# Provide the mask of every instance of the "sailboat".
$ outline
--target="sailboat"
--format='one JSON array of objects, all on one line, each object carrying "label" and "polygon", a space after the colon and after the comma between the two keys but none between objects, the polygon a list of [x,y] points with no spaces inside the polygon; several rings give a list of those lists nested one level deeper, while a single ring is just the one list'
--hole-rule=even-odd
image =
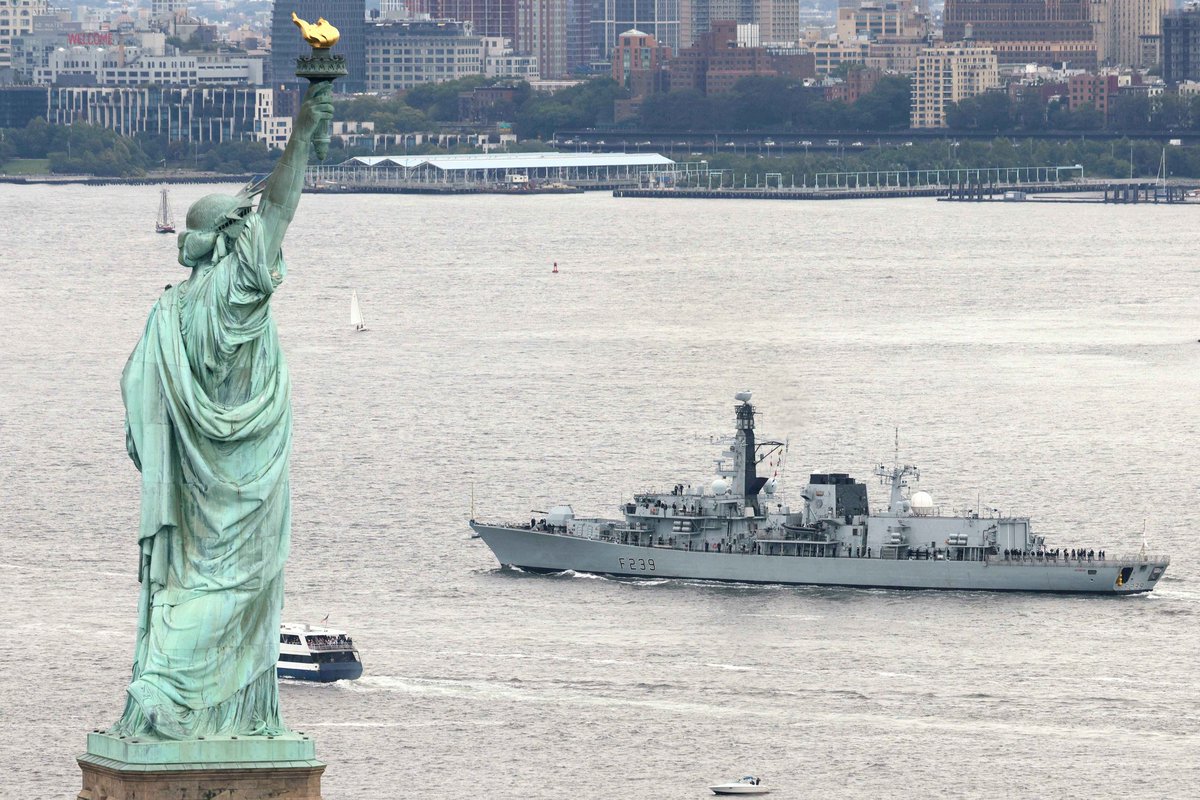
[{"label": "sailboat", "polygon": [[160,198],[160,203],[155,228],[156,232],[161,234],[168,233],[175,233],[175,227],[173,215],[169,201],[168,194],[168,190],[165,186],[161,189]]},{"label": "sailboat", "polygon": [[367,330],[363,316],[359,300],[356,291],[352,290],[350,309],[350,320],[352,325],[356,331],[363,331]]}]

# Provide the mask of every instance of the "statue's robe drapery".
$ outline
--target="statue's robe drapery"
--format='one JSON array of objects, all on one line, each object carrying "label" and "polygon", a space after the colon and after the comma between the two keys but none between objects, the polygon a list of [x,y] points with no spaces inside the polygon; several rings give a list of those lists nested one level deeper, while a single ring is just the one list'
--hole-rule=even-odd
[{"label": "statue's robe drapery", "polygon": [[128,450],[142,476],[139,621],[132,682],[117,732],[174,739],[208,735],[269,734],[285,731],[279,711],[276,673],[283,592],[283,568],[290,542],[290,497],[288,468],[291,439],[290,382],[269,306],[270,296],[286,274],[280,252],[267,253],[263,221],[252,213],[230,253],[220,241],[211,261],[161,296],[122,375]]}]

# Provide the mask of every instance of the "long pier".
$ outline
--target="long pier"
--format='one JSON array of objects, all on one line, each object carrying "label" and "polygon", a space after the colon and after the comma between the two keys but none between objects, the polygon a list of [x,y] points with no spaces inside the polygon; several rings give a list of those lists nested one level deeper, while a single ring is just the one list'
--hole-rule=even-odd
[{"label": "long pier", "polygon": [[[613,191],[614,197],[635,198],[795,200],[835,200],[933,197],[945,201],[971,202],[1027,200],[1036,196],[1038,202],[1113,203],[1188,203],[1200,182],[1162,184],[1152,179],[1117,180],[1076,178],[1069,180],[1039,180],[997,181],[964,180],[932,185],[901,185],[882,183],[854,186],[824,184],[818,187],[774,186],[711,187],[697,186],[659,186],[618,188]],[[1074,195],[1087,194],[1095,196],[1051,199],[1045,195]]]}]

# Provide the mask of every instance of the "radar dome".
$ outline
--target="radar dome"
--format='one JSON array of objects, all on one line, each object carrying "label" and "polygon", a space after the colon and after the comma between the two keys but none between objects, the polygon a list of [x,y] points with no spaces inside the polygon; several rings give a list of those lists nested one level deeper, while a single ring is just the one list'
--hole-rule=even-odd
[{"label": "radar dome", "polygon": [[748,402],[751,400],[752,392],[750,391],[740,391],[735,394],[735,399],[741,402]]},{"label": "radar dome", "polygon": [[767,480],[762,489],[765,494],[769,495],[773,495],[777,488],[777,480],[774,476]]},{"label": "radar dome", "polygon": [[722,478],[716,478],[711,485],[711,490],[714,495],[724,495],[730,490],[730,484]]},{"label": "radar dome", "polygon": [[918,491],[913,494],[910,500],[912,509],[915,514],[922,515],[926,515],[932,512],[933,508],[933,498],[928,492],[922,491]]}]

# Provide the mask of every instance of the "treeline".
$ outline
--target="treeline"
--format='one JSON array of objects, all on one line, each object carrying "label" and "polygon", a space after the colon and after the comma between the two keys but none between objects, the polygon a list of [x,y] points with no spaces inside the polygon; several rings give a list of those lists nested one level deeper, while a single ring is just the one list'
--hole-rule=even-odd
[{"label": "treeline", "polygon": [[[747,77],[738,82],[731,92],[706,96],[693,90],[651,94],[643,100],[640,113],[622,124],[637,129],[708,130],[716,129],[892,130],[907,128],[909,117],[909,79],[892,75],[881,79],[874,89],[853,104],[825,101],[822,89],[804,86],[799,80],[773,77]],[[629,93],[609,78],[596,78],[553,94],[533,92],[527,83],[516,84],[511,102],[500,103],[488,111],[490,120],[513,122],[515,133],[522,139],[548,139],[558,130],[611,125],[615,101],[629,98]],[[432,130],[443,124],[464,124],[458,94],[480,87],[506,84],[503,79],[485,79],[478,76],[439,84],[425,84],[393,97],[364,97],[337,104],[337,118],[372,122],[379,133],[406,133]]]},{"label": "treeline", "polygon": [[795,80],[775,77],[747,77],[739,81],[731,92],[706,96],[694,91],[682,91],[649,95],[643,102],[639,127],[648,130],[804,130],[808,131],[857,130],[881,131],[906,129],[909,124],[910,87],[908,77],[886,76],[869,92],[852,104],[825,100],[823,89],[808,87]]},{"label": "treeline", "polygon": [[1152,97],[1146,94],[1121,93],[1113,98],[1107,117],[1090,104],[1072,112],[1065,101],[1048,101],[1035,91],[1029,90],[1014,98],[1003,92],[989,92],[951,105],[947,110],[947,124],[951,130],[1008,133],[1053,131],[1122,131],[1163,134],[1188,131],[1200,131],[1200,96],[1189,97],[1165,92]]},{"label": "treeline", "polygon": [[336,103],[335,115],[337,119],[373,122],[377,133],[401,133],[434,131],[441,126],[466,122],[461,113],[459,94],[476,88],[500,85],[513,87],[513,100],[499,103],[488,110],[489,121],[512,122],[516,134],[523,139],[548,139],[556,130],[564,128],[592,127],[612,123],[614,101],[628,94],[609,78],[598,78],[551,94],[534,92],[526,81],[512,84],[511,79],[487,79],[482,76],[472,77],[441,83],[422,84],[403,93],[387,97],[364,96]]},{"label": "treeline", "polygon": [[[153,169],[184,169],[233,174],[270,171],[279,154],[261,143],[245,141],[195,144],[177,141],[168,142],[165,136],[141,134],[129,139],[103,127],[80,123],[68,126],[52,125],[39,118],[31,121],[25,128],[0,130],[0,171],[4,163],[16,159],[45,159],[52,174],[85,174],[106,177],[138,177]],[[331,152],[331,157],[337,157],[340,153]]]}]

